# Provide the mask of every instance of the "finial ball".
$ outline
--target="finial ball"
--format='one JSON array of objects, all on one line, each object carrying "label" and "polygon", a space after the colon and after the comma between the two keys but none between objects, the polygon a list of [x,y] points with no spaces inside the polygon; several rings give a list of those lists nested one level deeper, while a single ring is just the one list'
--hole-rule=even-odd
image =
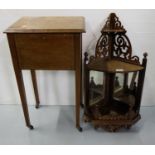
[{"label": "finial ball", "polygon": [[146,58],[148,55],[148,53],[146,52],[142,55]]}]

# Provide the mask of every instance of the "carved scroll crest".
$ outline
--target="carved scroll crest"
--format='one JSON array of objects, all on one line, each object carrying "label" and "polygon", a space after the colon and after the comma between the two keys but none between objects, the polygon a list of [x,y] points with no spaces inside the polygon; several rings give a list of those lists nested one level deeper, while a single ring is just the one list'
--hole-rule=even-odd
[{"label": "carved scroll crest", "polygon": [[119,18],[114,14],[116,13],[112,13],[108,18],[107,22],[106,23],[101,32],[103,32],[102,33],[96,45],[95,57],[99,57],[104,58],[108,57],[111,52],[113,54],[111,54],[113,58],[117,58],[120,60],[130,62],[134,64],[140,64],[138,56],[132,56],[132,47],[129,39],[126,34],[126,31],[119,20]]}]

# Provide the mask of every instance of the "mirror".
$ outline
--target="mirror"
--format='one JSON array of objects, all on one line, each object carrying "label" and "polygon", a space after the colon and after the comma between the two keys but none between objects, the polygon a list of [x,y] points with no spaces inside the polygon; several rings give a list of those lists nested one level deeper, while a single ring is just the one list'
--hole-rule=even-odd
[{"label": "mirror", "polygon": [[90,105],[94,105],[98,103],[103,100],[104,96],[104,79],[105,81],[104,73],[102,72],[94,71],[90,71],[89,82],[89,101]]},{"label": "mirror", "polygon": [[123,89],[124,76],[125,75],[121,73],[117,73],[115,74],[114,85],[114,93],[116,93],[121,90]]}]

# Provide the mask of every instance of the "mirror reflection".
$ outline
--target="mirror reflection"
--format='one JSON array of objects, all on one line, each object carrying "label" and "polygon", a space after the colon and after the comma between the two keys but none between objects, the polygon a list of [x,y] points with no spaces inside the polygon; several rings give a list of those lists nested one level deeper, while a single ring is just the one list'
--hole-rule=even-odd
[{"label": "mirror reflection", "polygon": [[105,81],[104,77],[104,73],[102,72],[94,71],[90,71],[89,84],[89,90],[90,88],[89,93],[90,105],[92,105],[96,104],[101,101],[103,100],[104,96],[104,79]]}]

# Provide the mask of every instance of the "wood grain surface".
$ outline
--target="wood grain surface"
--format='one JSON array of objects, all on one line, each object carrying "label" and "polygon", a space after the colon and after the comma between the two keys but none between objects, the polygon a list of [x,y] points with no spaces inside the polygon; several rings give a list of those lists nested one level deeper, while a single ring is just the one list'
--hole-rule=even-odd
[{"label": "wood grain surface", "polygon": [[65,17],[59,16],[50,16],[48,17],[23,17],[16,22],[8,28],[5,32],[6,33],[60,33],[64,32],[68,33],[75,32],[73,33],[85,32],[85,26],[84,17],[74,16]]}]

